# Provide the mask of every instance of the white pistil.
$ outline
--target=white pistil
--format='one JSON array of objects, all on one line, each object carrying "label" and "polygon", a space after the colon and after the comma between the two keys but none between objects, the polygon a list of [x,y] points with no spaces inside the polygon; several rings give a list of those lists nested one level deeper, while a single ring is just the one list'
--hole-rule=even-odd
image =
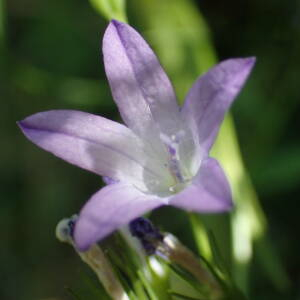
[{"label": "white pistil", "polygon": [[[180,139],[184,134],[183,130],[181,133],[181,131],[176,134],[177,135],[174,134],[170,137],[166,135],[161,133],[160,137],[163,143],[166,147],[167,151],[169,155],[169,161],[168,166],[170,171],[176,182],[177,183],[183,183],[185,180],[182,174],[181,169],[180,163],[179,150]],[[169,191],[174,192],[171,190],[175,187],[171,187],[170,186]]]}]

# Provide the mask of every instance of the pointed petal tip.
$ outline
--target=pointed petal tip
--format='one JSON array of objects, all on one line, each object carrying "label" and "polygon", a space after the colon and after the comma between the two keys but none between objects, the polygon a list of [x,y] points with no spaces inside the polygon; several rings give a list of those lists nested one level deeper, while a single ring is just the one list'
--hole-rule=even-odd
[{"label": "pointed petal tip", "polygon": [[37,121],[41,118],[47,114],[54,114],[57,112],[67,112],[67,110],[48,110],[46,111],[33,113],[33,114],[26,117],[22,120],[16,122],[16,123],[20,128],[23,131],[27,129],[37,129]]},{"label": "pointed petal tip", "polygon": [[23,128],[23,124],[25,120],[26,119],[22,120],[16,121],[17,126],[21,128],[22,126]]},{"label": "pointed petal tip", "polygon": [[245,66],[246,70],[247,69],[251,70],[254,65],[256,62],[256,58],[255,56],[252,56],[243,58],[239,57],[235,58],[230,58],[222,61],[215,67],[222,66],[226,66],[226,68],[235,66],[241,70],[239,71],[243,71]]},{"label": "pointed petal tip", "polygon": [[244,58],[250,62],[248,63],[252,62],[250,63],[255,63],[256,61],[256,57],[255,56],[251,56],[246,58]]},{"label": "pointed petal tip", "polygon": [[26,124],[26,119],[19,121],[16,122],[17,125],[25,136],[30,139],[29,134],[27,130],[28,129],[30,129],[30,125],[29,127],[27,123]]},{"label": "pointed petal tip", "polygon": [[16,122],[16,123],[18,126],[19,127],[22,129],[27,128],[25,127],[29,127],[28,120],[31,116],[28,117],[22,120]]},{"label": "pointed petal tip", "polygon": [[16,121],[16,125],[21,129],[22,129],[22,121]]},{"label": "pointed petal tip", "polygon": [[105,54],[105,47],[107,47],[109,52],[111,50],[111,46],[113,42],[115,33],[117,33],[118,36],[119,34],[119,30],[123,27],[121,26],[125,26],[126,24],[114,19],[112,19],[109,23],[105,30],[103,38],[103,42],[102,46],[104,56]]},{"label": "pointed petal tip", "polygon": [[232,59],[233,63],[235,61],[237,69],[235,70],[239,73],[245,73],[245,75],[248,74],[244,80],[246,80],[246,79],[252,70],[256,62],[256,57],[253,56],[253,57],[240,58]]},{"label": "pointed petal tip", "polygon": [[117,30],[124,26],[130,26],[128,25],[127,24],[122,22],[115,19],[112,19],[108,25],[106,29],[106,32],[110,32],[108,31],[111,30],[112,28],[116,28],[114,29]]},{"label": "pointed petal tip", "polygon": [[124,24],[124,23],[115,19],[113,19],[110,21],[110,25],[111,24],[117,27],[118,26],[119,26],[123,24]]},{"label": "pointed petal tip", "polygon": [[239,58],[234,58],[223,61],[218,65],[227,70],[228,74],[232,74],[227,78],[231,80],[227,82],[227,86],[238,81],[239,84],[235,85],[240,87],[237,90],[238,93],[245,83],[254,66],[256,62],[256,57],[252,56],[253,57]]},{"label": "pointed petal tip", "polygon": [[249,72],[251,71],[256,62],[256,57],[254,56],[250,56],[252,57],[238,58],[234,58],[228,59],[220,63],[221,64],[223,64],[223,62],[228,65],[232,64],[239,68],[240,70],[240,72],[242,72],[246,70],[249,70]]},{"label": "pointed petal tip", "polygon": [[250,57],[244,58],[245,65],[251,67],[253,67],[256,62],[256,58],[257,57],[254,56]]},{"label": "pointed petal tip", "polygon": [[42,129],[42,125],[40,128],[39,124],[40,125],[38,121],[40,117],[48,113],[50,113],[55,112],[52,110],[48,110],[50,111],[38,112],[33,114],[29,116],[28,116],[22,120],[16,122],[17,125],[25,136],[34,143],[37,144],[32,138],[32,131],[37,130],[37,131]]}]

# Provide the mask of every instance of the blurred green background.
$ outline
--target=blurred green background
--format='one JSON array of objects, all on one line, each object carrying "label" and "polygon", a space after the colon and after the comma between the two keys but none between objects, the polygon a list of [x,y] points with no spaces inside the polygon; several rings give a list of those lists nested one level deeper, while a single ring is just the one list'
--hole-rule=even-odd
[{"label": "blurred green background", "polygon": [[[104,73],[101,50],[101,41],[107,22],[88,1],[54,0],[0,0],[0,91],[2,106],[0,110],[1,134],[0,162],[1,190],[0,214],[1,234],[0,263],[0,299],[6,300],[59,299],[71,299],[65,287],[80,285],[82,265],[72,249],[61,244],[55,239],[54,230],[59,219],[78,211],[83,204],[101,185],[101,178],[66,163],[39,149],[25,139],[15,122],[33,113],[50,109],[76,109],[95,113],[120,121],[116,107],[113,102]],[[192,10],[182,11],[184,1],[176,1],[182,6],[168,6],[166,1],[128,0],[127,11],[129,22],[147,38],[158,52],[172,80],[181,84],[175,86],[181,102],[190,85],[197,75],[191,53],[196,46],[206,55],[197,68],[204,71],[211,64],[213,50],[201,43],[199,32],[211,39],[220,60],[231,57],[257,56],[257,64],[251,78],[232,108],[242,155],[269,223],[269,237],[291,281],[291,287],[278,292],[257,263],[258,258],[255,252],[250,270],[250,299],[300,299],[300,247],[299,238],[300,142],[298,138],[300,95],[300,1],[265,0],[191,1]],[[168,207],[152,217],[158,225],[176,234],[193,248],[185,215],[181,212],[172,210],[178,218],[163,218],[171,211]],[[202,32],[201,23],[192,23],[201,11],[209,26],[209,31]],[[184,58],[175,51],[181,43],[180,39],[187,40]],[[159,39],[163,39],[169,46],[159,50]],[[177,20],[170,29],[168,18]],[[191,16],[191,25],[188,18],[182,19],[183,14]],[[194,42],[194,48],[188,48]],[[189,29],[184,31],[184,24]]]}]

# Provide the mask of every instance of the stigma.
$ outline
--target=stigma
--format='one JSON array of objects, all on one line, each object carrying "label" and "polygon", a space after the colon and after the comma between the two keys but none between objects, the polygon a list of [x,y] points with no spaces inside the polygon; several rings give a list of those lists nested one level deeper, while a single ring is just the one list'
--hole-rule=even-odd
[{"label": "stigma", "polygon": [[172,193],[179,192],[185,185],[189,180],[184,174],[180,161],[180,157],[179,152],[180,142],[185,134],[186,133],[182,130],[175,135],[175,134],[169,136],[162,133],[160,135],[161,140],[163,143],[167,152],[168,156],[168,162],[166,165],[168,168],[171,174],[174,179],[174,185],[170,186],[168,190]]}]

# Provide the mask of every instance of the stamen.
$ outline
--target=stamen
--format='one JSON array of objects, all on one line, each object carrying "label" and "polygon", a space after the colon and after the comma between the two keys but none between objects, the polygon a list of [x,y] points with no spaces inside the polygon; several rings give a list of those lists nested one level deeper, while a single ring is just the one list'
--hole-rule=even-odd
[{"label": "stamen", "polygon": [[[161,134],[160,137],[162,141],[166,146],[167,150],[169,154],[169,169],[175,179],[177,183],[183,183],[185,180],[182,174],[180,164],[179,151],[178,147],[179,149],[180,138],[184,135],[184,131],[180,131],[175,136],[174,134],[170,137],[164,134]],[[171,189],[174,187],[170,187],[169,190],[172,191]]]},{"label": "stamen", "polygon": [[145,251],[148,255],[154,254],[156,249],[155,244],[154,246],[154,241],[161,241],[163,238],[163,236],[156,227],[152,224],[150,220],[146,219],[147,218],[140,217],[130,222],[129,227],[131,233],[134,237],[138,238],[142,245]]}]

